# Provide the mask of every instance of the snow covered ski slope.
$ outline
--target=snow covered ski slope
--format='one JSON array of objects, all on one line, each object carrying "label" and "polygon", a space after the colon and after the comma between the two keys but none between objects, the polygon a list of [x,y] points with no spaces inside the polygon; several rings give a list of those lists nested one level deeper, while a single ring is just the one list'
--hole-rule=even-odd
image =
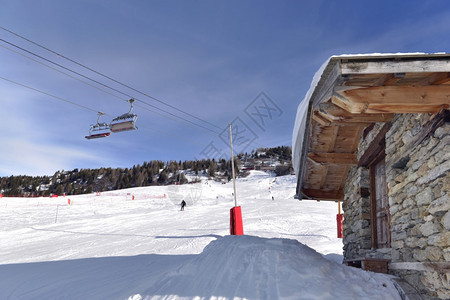
[{"label": "snow covered ski slope", "polygon": [[[237,181],[238,205],[242,206],[245,236],[229,236],[229,209],[233,206],[232,185],[208,181],[200,183],[177,186],[139,188],[86,195],[52,198],[0,198],[0,299],[271,299],[400,299],[388,276],[358,270],[337,263],[342,252],[342,241],[336,238],[336,223],[337,203],[294,201],[295,176],[271,177],[262,172],[253,171],[249,177]],[[180,202],[184,199],[188,203],[184,211],[180,211]]]}]

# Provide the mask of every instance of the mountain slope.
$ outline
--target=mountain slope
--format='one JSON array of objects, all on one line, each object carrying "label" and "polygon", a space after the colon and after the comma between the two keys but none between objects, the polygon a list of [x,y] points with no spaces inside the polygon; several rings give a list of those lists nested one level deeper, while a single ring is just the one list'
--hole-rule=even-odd
[{"label": "mountain slope", "polygon": [[[192,185],[138,188],[104,193],[99,196],[94,194],[69,197],[72,204],[68,206],[68,197],[23,199],[19,198],[0,198],[0,239],[5,242],[0,248],[0,299],[251,299],[331,299],[336,297],[350,299],[396,299],[398,294],[387,276],[365,272],[326,260],[321,254],[341,255],[342,243],[336,236],[335,216],[337,209],[336,203],[299,202],[293,199],[295,180],[294,176],[271,177],[262,172],[252,171],[251,175],[237,182],[238,204],[242,206],[245,236],[229,236],[229,209],[233,206],[232,185],[206,181]],[[188,204],[185,211],[179,211],[180,199],[185,199]]]}]

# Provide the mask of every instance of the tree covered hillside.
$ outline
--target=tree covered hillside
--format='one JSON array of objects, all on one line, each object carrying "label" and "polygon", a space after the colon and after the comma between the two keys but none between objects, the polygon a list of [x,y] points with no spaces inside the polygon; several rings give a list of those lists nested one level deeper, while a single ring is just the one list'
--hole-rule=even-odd
[{"label": "tree covered hillside", "polygon": [[[228,181],[231,177],[231,161],[223,159],[217,161],[213,159],[204,159],[193,161],[170,161],[166,162],[155,160],[136,165],[130,168],[75,169],[71,171],[58,171],[52,176],[13,176],[0,178],[0,192],[5,196],[48,196],[52,194],[61,195],[61,194],[72,195],[106,191],[128,188],[156,185],[181,184],[189,183],[186,174],[191,178],[190,182],[198,180],[198,176],[207,176],[212,179]],[[246,170],[257,169],[272,171],[279,175],[289,174],[292,170],[291,161],[291,148],[286,146],[272,148],[260,148],[249,153],[239,154],[235,159],[236,175],[241,176],[246,176]]]}]

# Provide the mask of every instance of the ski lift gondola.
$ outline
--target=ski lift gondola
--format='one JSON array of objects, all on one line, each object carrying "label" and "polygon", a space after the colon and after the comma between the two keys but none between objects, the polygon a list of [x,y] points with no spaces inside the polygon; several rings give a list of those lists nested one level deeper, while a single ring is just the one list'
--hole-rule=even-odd
[{"label": "ski lift gondola", "polygon": [[99,122],[100,117],[105,114],[102,112],[98,112],[97,124],[93,124],[90,126],[89,135],[84,137],[87,139],[91,139],[102,138],[110,136],[110,129],[108,124],[103,122],[104,123]]},{"label": "ski lift gondola", "polygon": [[139,129],[135,126],[135,123],[137,119],[137,115],[130,112],[132,112],[134,99],[131,99],[126,102],[129,102],[131,106],[129,112],[124,114],[117,117],[112,120],[109,126],[111,132],[117,132],[133,130]]}]

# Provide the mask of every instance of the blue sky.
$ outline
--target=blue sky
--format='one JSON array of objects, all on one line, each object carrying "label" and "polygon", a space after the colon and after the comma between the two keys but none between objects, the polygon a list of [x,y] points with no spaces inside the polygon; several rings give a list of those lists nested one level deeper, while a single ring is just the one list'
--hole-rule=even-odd
[{"label": "blue sky", "polygon": [[[308,89],[313,76],[322,63],[331,55],[382,52],[450,52],[450,1],[176,1],[23,1],[1,0],[0,26],[29,39],[178,109],[174,109],[89,71],[30,43],[4,30],[0,30],[0,38],[66,67],[102,84],[101,86],[34,57],[39,63],[22,55],[33,57],[0,40],[0,87],[0,139],[0,176],[19,175],[49,175],[58,170],[70,170],[75,168],[128,167],[151,160],[185,160],[229,156],[226,131],[228,123],[233,121],[237,151],[249,151],[260,146],[290,145],[296,109]],[[133,111],[139,116],[136,131],[116,133],[105,139],[85,140],[90,124],[97,122],[96,110],[105,112],[104,122],[130,110],[126,100],[128,96],[138,99]],[[10,80],[61,98],[55,98],[10,82]],[[149,104],[163,109],[170,113],[154,113]],[[180,111],[194,115],[209,123],[194,119]],[[79,79],[75,79],[48,67],[52,67]],[[59,100],[68,100],[82,107]]]}]

